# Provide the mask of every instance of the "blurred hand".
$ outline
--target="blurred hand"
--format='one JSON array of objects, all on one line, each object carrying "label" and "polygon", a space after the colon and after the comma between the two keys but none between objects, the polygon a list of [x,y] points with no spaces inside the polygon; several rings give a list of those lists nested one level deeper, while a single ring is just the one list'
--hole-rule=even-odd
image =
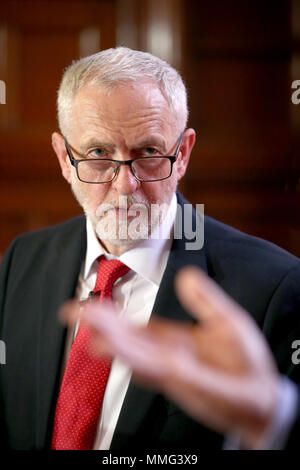
[{"label": "blurred hand", "polygon": [[94,345],[99,354],[107,354],[118,357],[129,364],[133,371],[133,377],[140,383],[156,389],[166,395],[194,418],[221,433],[239,436],[242,444],[245,448],[258,448],[274,413],[279,387],[279,374],[267,344],[262,334],[248,313],[231,299],[210,279],[196,268],[189,267],[183,269],[176,278],[176,292],[183,307],[198,320],[193,326],[152,317],[147,327],[136,326],[118,316],[112,304],[106,303],[101,305],[93,304],[80,312],[77,303],[72,302],[65,305],[62,312],[64,320],[70,323],[80,316],[80,320],[89,324],[93,331]]}]

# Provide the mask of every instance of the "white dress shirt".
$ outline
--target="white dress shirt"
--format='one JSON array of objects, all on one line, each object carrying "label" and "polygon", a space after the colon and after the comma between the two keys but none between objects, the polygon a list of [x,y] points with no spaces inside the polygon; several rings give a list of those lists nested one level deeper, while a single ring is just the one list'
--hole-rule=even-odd
[{"label": "white dress shirt", "polygon": [[[113,300],[121,315],[140,325],[146,325],[149,320],[162,277],[165,270],[172,241],[173,227],[176,215],[177,203],[176,195],[174,194],[167,214],[162,223],[149,239],[140,241],[136,246],[122,254],[118,259],[130,268],[130,271],[116,282],[113,291]],[[121,409],[131,377],[131,369],[118,359],[113,359],[111,370],[105,392],[98,429],[93,449],[105,450],[109,449]],[[94,287],[96,280],[98,263],[97,258],[104,253],[107,259],[116,259],[116,257],[106,252],[97,237],[90,221],[87,218],[87,250],[80,274],[76,294],[77,298],[81,300],[86,299],[89,293]],[[71,332],[66,348],[65,362],[66,362],[75,332]],[[168,234],[168,238],[158,237],[158,233]]]}]

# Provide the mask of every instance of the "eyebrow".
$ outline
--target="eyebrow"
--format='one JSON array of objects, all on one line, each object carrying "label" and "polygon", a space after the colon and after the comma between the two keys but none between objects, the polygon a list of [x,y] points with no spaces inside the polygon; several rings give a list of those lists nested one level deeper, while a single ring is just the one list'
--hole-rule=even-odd
[{"label": "eyebrow", "polygon": [[167,150],[165,141],[156,137],[149,137],[136,145],[137,150],[138,149],[155,146],[159,147],[164,152]]},{"label": "eyebrow", "polygon": [[[111,143],[101,141],[96,138],[91,138],[84,143],[80,146],[80,150],[83,154],[89,148],[99,148],[107,150],[111,152],[115,150],[116,146]],[[140,149],[153,146],[158,146],[163,152],[167,152],[165,140],[153,136],[152,138],[151,136],[146,139],[136,144],[132,150],[136,149]]]},{"label": "eyebrow", "polygon": [[98,139],[96,138],[92,138],[88,140],[85,143],[80,146],[80,151],[84,153],[86,150],[87,149],[91,147],[95,148],[99,148],[112,151],[113,150],[115,149],[115,145],[114,145],[110,143],[102,142]]}]

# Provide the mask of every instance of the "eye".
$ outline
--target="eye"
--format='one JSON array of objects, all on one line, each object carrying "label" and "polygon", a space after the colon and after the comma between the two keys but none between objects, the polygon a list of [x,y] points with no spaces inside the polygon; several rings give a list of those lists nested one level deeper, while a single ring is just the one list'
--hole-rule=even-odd
[{"label": "eye", "polygon": [[91,157],[96,158],[100,158],[106,156],[105,150],[100,148],[96,148],[88,152],[88,156]]},{"label": "eye", "polygon": [[143,149],[142,154],[144,155],[151,156],[159,154],[157,150],[155,148],[151,147],[146,147],[148,148]]}]

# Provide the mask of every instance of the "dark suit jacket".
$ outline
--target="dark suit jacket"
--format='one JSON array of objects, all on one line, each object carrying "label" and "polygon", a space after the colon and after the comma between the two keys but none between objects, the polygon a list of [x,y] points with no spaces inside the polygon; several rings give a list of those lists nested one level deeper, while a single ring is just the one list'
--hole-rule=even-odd
[{"label": "dark suit jacket", "polygon": [[[2,262],[0,272],[0,337],[6,344],[6,365],[0,365],[0,413],[1,445],[16,449],[48,449],[50,444],[66,330],[57,319],[58,308],[65,300],[73,297],[86,248],[85,217],[79,217],[56,226],[21,236],[12,243]],[[262,329],[271,347],[280,370],[299,382],[299,367],[293,365],[291,361],[293,339],[300,339],[300,263],[297,258],[270,243],[244,234],[206,216],[204,248],[197,251],[187,251],[185,247],[186,239],[174,240],[153,310],[158,315],[185,322],[194,321],[180,306],[174,294],[173,284],[176,273],[183,265],[192,264],[204,270],[231,296],[248,310]],[[194,421],[159,394],[130,383],[110,449],[196,449],[221,448],[223,438]],[[180,205],[187,203],[179,193],[178,197]]]}]

